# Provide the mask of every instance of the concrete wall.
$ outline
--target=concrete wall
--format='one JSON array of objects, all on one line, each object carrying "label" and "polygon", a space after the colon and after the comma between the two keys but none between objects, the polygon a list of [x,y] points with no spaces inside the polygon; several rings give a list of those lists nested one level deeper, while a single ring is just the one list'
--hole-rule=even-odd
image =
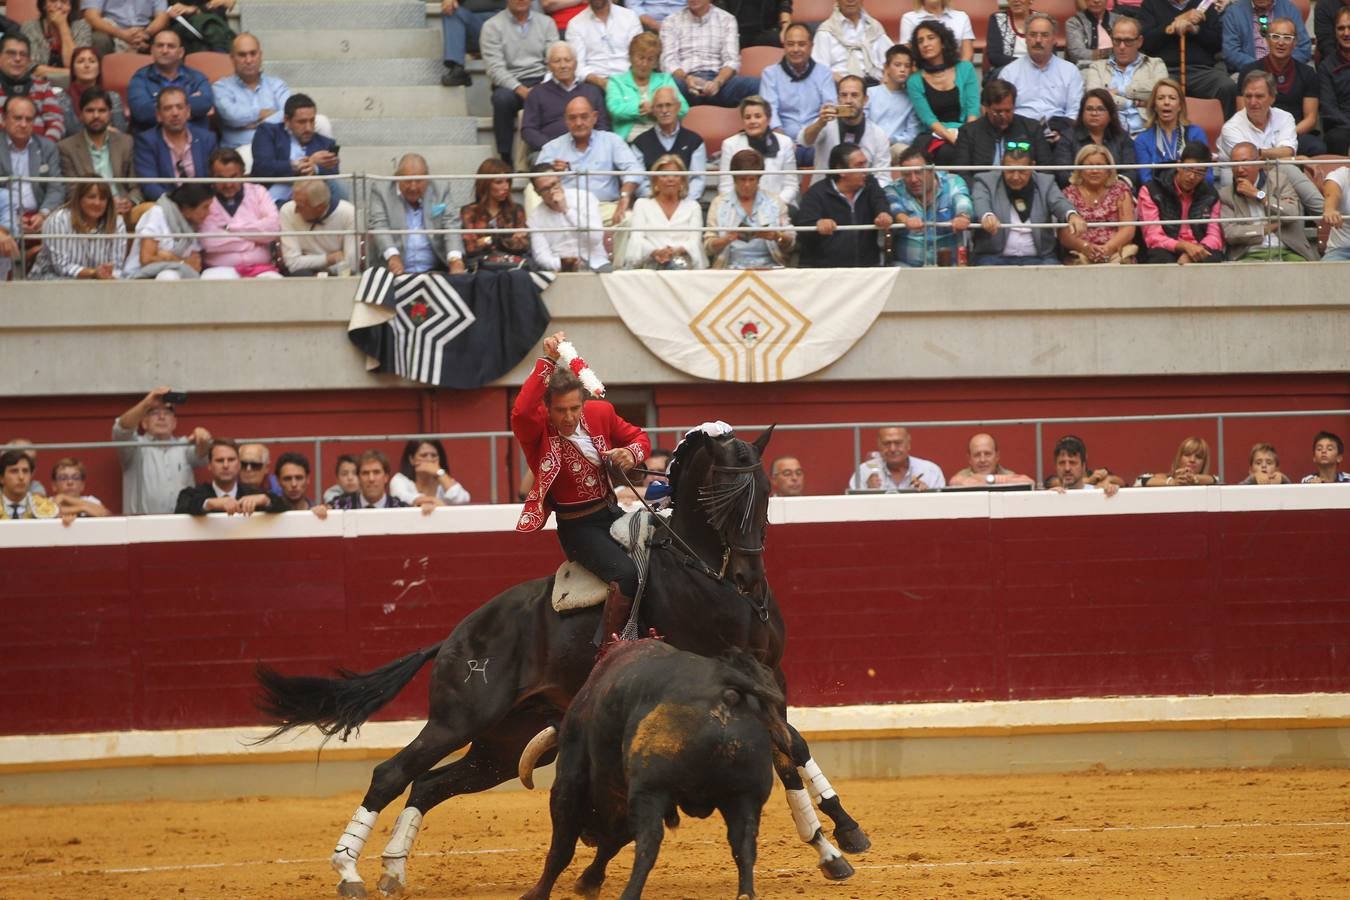
[{"label": "concrete wall", "polygon": [[[848,354],[809,380],[922,379],[1335,372],[1346,370],[1345,346],[1350,345],[1350,294],[1343,289],[1347,267],[1334,264],[1236,264],[1210,267],[1163,267],[922,270],[903,273],[878,322]],[[2,395],[79,395],[93,393],[141,393],[149,383],[194,384],[217,391],[359,389],[397,386],[397,378],[370,375],[345,337],[355,279],[295,279],[247,284],[191,283],[19,283],[0,287],[0,359],[6,360]],[[627,330],[614,312],[596,275],[565,275],[545,295],[558,327],[571,332],[609,384],[678,384],[691,379],[650,354]],[[499,383],[516,384],[526,371],[523,364]]]}]

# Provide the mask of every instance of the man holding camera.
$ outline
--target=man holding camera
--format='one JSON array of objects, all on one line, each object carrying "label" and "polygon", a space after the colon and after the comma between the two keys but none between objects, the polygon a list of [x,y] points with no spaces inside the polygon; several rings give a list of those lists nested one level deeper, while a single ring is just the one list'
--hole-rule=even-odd
[{"label": "man holding camera", "polygon": [[[837,82],[837,101],[823,106],[817,119],[802,129],[799,140],[803,146],[814,146],[814,159],[818,161],[828,160],[834,147],[842,143],[856,144],[867,155],[867,168],[889,167],[890,163],[890,138],[878,125],[866,119],[865,110],[868,99],[863,78],[847,74]],[[880,186],[885,187],[891,180],[889,169],[872,173]],[[824,179],[823,174],[816,174],[811,181],[812,185]]]},{"label": "man holding camera", "polygon": [[186,401],[186,394],[171,391],[170,387],[157,387],[115,420],[112,429],[112,441],[136,441],[139,446],[119,447],[118,454],[123,470],[123,515],[173,514],[179,492],[194,485],[193,469],[207,464],[207,451],[213,436],[203,427],[194,428],[189,437],[176,437],[176,405]]}]

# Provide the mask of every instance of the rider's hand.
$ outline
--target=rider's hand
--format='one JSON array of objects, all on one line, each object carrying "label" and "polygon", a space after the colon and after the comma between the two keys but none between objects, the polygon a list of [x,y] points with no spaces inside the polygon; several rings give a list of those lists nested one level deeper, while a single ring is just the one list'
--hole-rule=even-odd
[{"label": "rider's hand", "polygon": [[605,454],[612,464],[616,466],[622,471],[626,471],[636,465],[636,459],[632,452],[626,448],[617,448],[605,452]]},{"label": "rider's hand", "polygon": [[559,331],[544,339],[543,348],[544,354],[550,359],[556,362],[559,358],[558,347],[560,343],[566,340],[565,332]]}]

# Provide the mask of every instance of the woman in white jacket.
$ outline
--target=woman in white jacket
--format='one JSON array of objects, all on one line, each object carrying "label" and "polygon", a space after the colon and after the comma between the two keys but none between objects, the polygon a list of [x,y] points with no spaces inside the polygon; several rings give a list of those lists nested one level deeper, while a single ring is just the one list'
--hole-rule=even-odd
[{"label": "woman in white jacket", "polygon": [[719,164],[721,172],[718,182],[718,194],[729,197],[734,194],[734,183],[729,161],[741,150],[754,149],[764,157],[765,172],[760,183],[760,189],[779,198],[785,206],[795,209],[800,190],[794,143],[787,135],[770,130],[771,106],[764,98],[756,95],[743,99],[738,107],[743,125],[742,131],[726,139],[722,144]]},{"label": "woman in white jacket", "polygon": [[689,198],[687,168],[681,157],[675,154],[665,154],[654,163],[652,171],[673,173],[652,175],[653,197],[638,199],[628,222],[629,232],[622,262],[622,268],[685,269],[707,268],[701,231],[702,211],[697,201]]}]

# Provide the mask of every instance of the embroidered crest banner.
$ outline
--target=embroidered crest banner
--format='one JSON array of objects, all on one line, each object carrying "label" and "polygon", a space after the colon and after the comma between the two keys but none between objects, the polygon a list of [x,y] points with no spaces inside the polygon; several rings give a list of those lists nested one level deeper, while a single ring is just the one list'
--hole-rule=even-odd
[{"label": "embroidered crest banner", "polygon": [[681,371],[704,379],[737,382],[772,382],[801,378],[834,363],[863,336],[881,312],[898,276],[898,269],[875,268],[835,270],[784,269],[760,271],[719,270],[667,272],[640,270],[600,275],[609,298],[625,325],[650,351]]},{"label": "embroidered crest banner", "polygon": [[349,340],[367,355],[367,370],[395,373],[410,380],[453,389],[474,389],[499,378],[534,350],[546,331],[550,317],[541,295],[554,278],[550,273],[480,271],[471,275],[446,275],[438,273],[394,275],[383,267],[365,270],[357,288],[354,311],[348,327]]}]

